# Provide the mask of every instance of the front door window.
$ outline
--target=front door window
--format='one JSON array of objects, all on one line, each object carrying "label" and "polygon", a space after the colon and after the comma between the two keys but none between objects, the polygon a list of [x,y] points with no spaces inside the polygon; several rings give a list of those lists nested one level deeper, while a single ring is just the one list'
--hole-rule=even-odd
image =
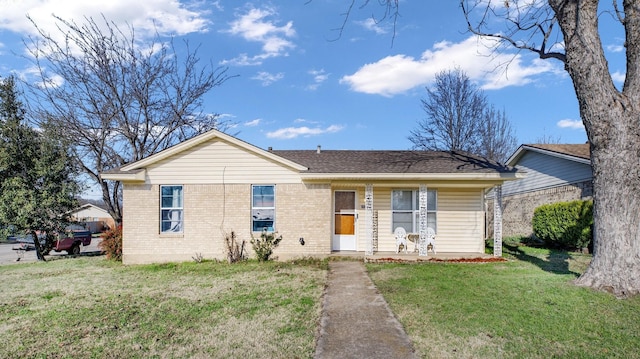
[{"label": "front door window", "polygon": [[335,210],[334,214],[335,220],[335,235],[355,235],[355,192],[350,191],[348,192],[335,192]]}]

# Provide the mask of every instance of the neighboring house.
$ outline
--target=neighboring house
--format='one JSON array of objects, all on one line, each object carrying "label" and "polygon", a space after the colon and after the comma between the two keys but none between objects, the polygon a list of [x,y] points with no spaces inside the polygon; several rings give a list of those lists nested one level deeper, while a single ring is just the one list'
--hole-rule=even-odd
[{"label": "neighboring house", "polygon": [[208,258],[225,259],[227,255],[224,238],[233,230],[239,239],[246,239],[248,250],[251,236],[259,236],[262,230],[276,231],[284,237],[274,254],[280,259],[310,256],[326,256],[335,251],[350,251],[370,254],[378,251],[395,252],[394,228],[401,226],[414,234],[431,226],[437,233],[437,252],[484,253],[484,194],[486,190],[507,181],[519,178],[517,171],[484,159],[461,153],[417,151],[336,151],[316,150],[286,151],[264,150],[220,132],[212,130],[149,157],[102,174],[102,179],[123,181],[123,263],[137,263],[187,261],[198,255]]},{"label": "neighboring house", "polygon": [[115,224],[114,220],[108,211],[93,204],[87,203],[77,208],[71,212],[71,218],[76,221],[81,223],[82,226],[93,233],[98,233],[110,228],[114,228]]},{"label": "neighboring house", "polygon": [[533,233],[531,224],[534,210],[540,205],[558,202],[592,198],[592,172],[590,158],[590,148],[588,144],[522,144],[507,161],[505,165],[513,167],[526,174],[525,178],[520,180],[506,183],[502,186],[503,205],[502,232],[503,237],[516,236],[531,236]]}]

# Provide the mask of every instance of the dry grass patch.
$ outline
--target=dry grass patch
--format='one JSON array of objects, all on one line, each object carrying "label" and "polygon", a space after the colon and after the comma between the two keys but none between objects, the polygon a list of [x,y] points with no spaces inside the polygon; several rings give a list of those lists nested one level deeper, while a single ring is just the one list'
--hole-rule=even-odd
[{"label": "dry grass patch", "polygon": [[73,260],[5,266],[0,267],[0,274],[5,282],[0,297],[0,334],[3,344],[0,348],[0,357],[88,358],[93,357],[127,358],[146,357],[169,358],[177,357],[216,358],[230,357],[265,358],[313,357],[316,328],[320,313],[320,301],[326,278],[326,262],[278,263],[264,263],[250,262],[233,264],[206,262],[125,267],[99,258],[78,258]]}]

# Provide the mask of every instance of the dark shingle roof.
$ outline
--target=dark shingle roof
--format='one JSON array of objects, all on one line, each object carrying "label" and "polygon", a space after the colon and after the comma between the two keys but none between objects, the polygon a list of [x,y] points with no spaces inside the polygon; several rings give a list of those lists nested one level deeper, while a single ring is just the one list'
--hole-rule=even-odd
[{"label": "dark shingle roof", "polygon": [[373,150],[369,151],[349,150],[323,150],[319,153],[315,150],[271,150],[272,153],[289,160],[302,165],[308,168],[307,173],[504,173],[515,172],[514,169],[489,160],[462,152],[420,151],[379,151]]},{"label": "dark shingle roof", "polygon": [[588,160],[590,160],[590,146],[588,142],[584,144],[527,144],[526,146],[554,152]]}]

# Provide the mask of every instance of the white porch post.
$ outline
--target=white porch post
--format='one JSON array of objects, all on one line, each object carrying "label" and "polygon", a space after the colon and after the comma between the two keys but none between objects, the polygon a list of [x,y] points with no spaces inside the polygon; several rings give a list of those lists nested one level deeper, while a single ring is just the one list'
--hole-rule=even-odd
[{"label": "white porch post", "polygon": [[426,184],[420,184],[419,191],[419,229],[418,250],[419,256],[428,256],[428,251],[427,253],[428,248],[426,239],[427,231],[427,202],[428,198],[427,193],[427,188]]},{"label": "white porch post", "polygon": [[493,218],[494,226],[494,257],[502,257],[502,220],[503,214],[502,191],[502,186],[498,185],[494,187],[494,220]]},{"label": "white porch post", "polygon": [[373,216],[373,184],[365,184],[365,220],[366,244],[365,255],[373,255],[374,245],[374,225]]}]

